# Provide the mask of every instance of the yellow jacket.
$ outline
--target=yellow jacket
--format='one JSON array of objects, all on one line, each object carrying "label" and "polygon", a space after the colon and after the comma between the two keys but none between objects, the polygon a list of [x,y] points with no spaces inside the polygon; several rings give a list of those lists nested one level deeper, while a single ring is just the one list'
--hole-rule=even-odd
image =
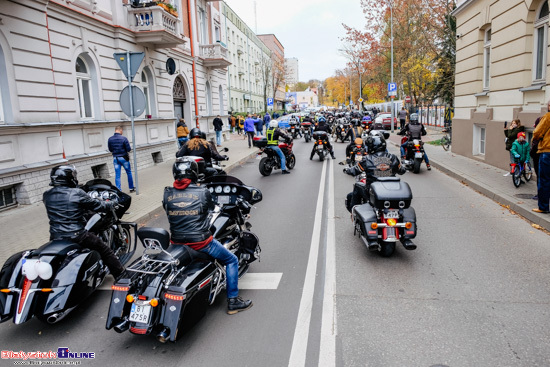
[{"label": "yellow jacket", "polygon": [[546,153],[550,152],[550,112],[545,114],[538,124],[533,134],[533,140],[538,141],[538,149],[537,153]]}]

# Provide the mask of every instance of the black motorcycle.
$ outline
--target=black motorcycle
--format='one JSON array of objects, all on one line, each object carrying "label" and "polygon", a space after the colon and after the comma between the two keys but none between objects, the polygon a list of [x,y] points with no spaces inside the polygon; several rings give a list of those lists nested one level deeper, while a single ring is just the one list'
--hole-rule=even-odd
[{"label": "black motorcycle", "polygon": [[405,149],[405,159],[402,160],[402,164],[406,167],[407,170],[411,171],[417,175],[420,171],[422,162],[424,161],[424,154],[423,141],[419,139],[411,139],[408,137],[402,137],[401,145],[407,142]]},{"label": "black motorcycle", "polygon": [[297,135],[301,135],[301,130],[299,122],[295,121],[290,121],[288,131],[294,140],[295,139],[299,136]]},{"label": "black motorcycle", "polygon": [[[12,318],[15,324],[20,324],[29,320],[34,316],[41,320],[52,324],[59,321],[80,304],[101,285],[109,271],[101,259],[98,252],[84,248],[69,240],[53,240],[37,249],[29,250],[14,254],[4,264],[0,272],[0,323]],[[87,213],[88,221],[85,228],[99,237],[111,248],[122,264],[127,263],[134,253],[137,241],[136,236],[137,224],[119,220],[130,207],[131,197],[119,190],[107,180],[96,179],[86,183],[82,188],[90,197],[115,203],[115,209],[106,213]]]},{"label": "black motorcycle", "polygon": [[358,234],[370,251],[378,251],[381,256],[388,257],[394,253],[396,241],[400,241],[406,250],[416,250],[416,245],[410,240],[416,237],[417,229],[415,209],[410,206],[412,199],[412,193],[408,184],[397,177],[380,177],[368,186],[365,173],[356,176],[354,188],[361,193],[361,204],[350,208],[349,195],[346,201],[346,206],[352,213],[352,219],[354,226],[354,235]]},{"label": "black motorcycle", "polygon": [[328,139],[328,134],[324,131],[317,131],[313,133],[314,148],[315,152],[319,157],[320,161],[323,161],[329,154],[329,150],[326,144],[326,142]]},{"label": "black motorcycle", "polygon": [[311,122],[303,122],[302,124],[301,122],[302,133],[304,137],[306,143],[310,143],[309,142],[312,138],[312,126]]},{"label": "black motorcycle", "polygon": [[[260,173],[264,176],[268,176],[272,173],[273,169],[281,169],[281,163],[279,155],[271,147],[267,145],[267,139],[263,138],[255,137],[253,141],[253,146],[260,148],[258,155],[260,159],[259,168]],[[293,169],[296,163],[296,159],[292,149],[293,147],[293,142],[291,139],[285,143],[279,143],[278,146],[285,156],[286,164],[286,169]],[[261,157],[262,154],[266,154],[266,157]]]},{"label": "black motorcycle", "polygon": [[[142,227],[138,230],[137,234],[145,248],[142,257],[131,264],[118,282],[114,285],[106,325],[107,330],[113,328],[120,333],[129,330],[132,334],[145,335],[154,334],[160,342],[175,341],[183,330],[195,324],[205,313],[208,306],[213,304],[217,296],[226,286],[226,274],[224,266],[206,254],[196,251],[185,245],[171,245],[169,232],[161,228]],[[212,217],[210,230],[215,238],[239,258],[239,277],[246,273],[250,263],[258,259],[261,251],[257,236],[249,231],[252,225],[247,221],[252,206],[262,200],[262,194],[258,189],[245,185],[234,176],[215,176],[207,179],[204,183],[217,203]]]}]

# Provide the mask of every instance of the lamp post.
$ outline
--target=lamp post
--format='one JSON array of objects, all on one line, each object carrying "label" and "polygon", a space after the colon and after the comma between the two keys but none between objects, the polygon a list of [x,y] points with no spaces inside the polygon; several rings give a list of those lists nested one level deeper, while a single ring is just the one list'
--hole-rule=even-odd
[{"label": "lamp post", "polygon": [[[391,82],[392,84],[394,80],[393,77],[393,9],[392,0],[389,0],[390,10],[390,27],[391,33],[390,37],[391,43]],[[394,104],[392,96],[390,96],[391,108],[391,131],[393,134],[394,130]]]}]

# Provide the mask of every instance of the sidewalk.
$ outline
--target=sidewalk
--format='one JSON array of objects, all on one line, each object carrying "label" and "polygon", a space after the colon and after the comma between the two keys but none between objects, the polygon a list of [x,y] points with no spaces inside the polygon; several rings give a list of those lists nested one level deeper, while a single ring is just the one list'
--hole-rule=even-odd
[{"label": "sidewalk", "polygon": [[[424,144],[431,166],[436,168],[513,211],[535,224],[550,231],[550,214],[538,214],[531,210],[538,207],[537,201],[531,199],[537,194],[536,175],[526,184],[521,184],[519,188],[515,187],[510,176],[503,177],[506,171],[479,161],[461,156],[445,150],[439,145]],[[428,134],[422,139],[426,142],[439,139],[444,135],[439,128],[427,127]],[[394,145],[400,144],[401,136],[392,133],[390,140]],[[421,174],[429,174],[423,164]]]},{"label": "sidewalk", "polygon": [[[49,223],[44,205],[40,202],[32,205],[21,206],[0,213],[0,231],[1,235],[0,252],[0,265],[4,263],[8,257],[17,252],[28,249],[38,248],[49,240]],[[164,187],[173,184],[172,167],[175,157],[170,157],[164,162],[138,171],[139,187],[139,195],[132,194],[132,203],[127,214],[123,217],[124,221],[143,223],[157,215],[162,213],[162,202]],[[248,143],[241,136],[230,134],[231,139],[221,144],[222,148],[227,147],[230,151],[220,154],[227,154],[230,159],[222,163],[227,173],[257,153],[257,148],[248,148]],[[123,192],[128,192],[127,179],[124,171],[121,178]],[[107,178],[114,183],[114,177]]]}]

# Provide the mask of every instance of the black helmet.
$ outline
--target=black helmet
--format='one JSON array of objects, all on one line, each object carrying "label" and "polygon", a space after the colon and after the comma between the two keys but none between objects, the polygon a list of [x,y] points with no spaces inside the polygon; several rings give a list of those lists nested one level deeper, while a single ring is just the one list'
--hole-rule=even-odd
[{"label": "black helmet", "polygon": [[360,119],[355,118],[353,119],[352,119],[351,123],[355,126],[360,126],[361,124],[359,120]]},{"label": "black helmet", "polygon": [[416,113],[414,113],[410,115],[410,119],[409,117],[411,123],[416,124],[419,122],[418,114]]},{"label": "black helmet", "polygon": [[77,176],[77,172],[75,166],[67,166],[64,165],[60,166],[56,166],[52,168],[50,175],[51,181],[50,186],[58,186],[77,187],[78,183]]},{"label": "black helmet", "polygon": [[197,162],[189,157],[178,157],[176,161],[173,166],[173,176],[175,180],[189,179],[193,182],[197,182],[198,178],[198,174],[199,170]]},{"label": "black helmet", "polygon": [[202,133],[200,129],[198,128],[193,128],[189,133],[189,139],[192,139],[196,137],[202,138]]},{"label": "black helmet", "polygon": [[384,152],[386,149],[386,143],[385,139],[381,136],[377,135],[373,136],[368,137],[366,142],[368,150],[368,153],[371,154],[379,152]]}]

